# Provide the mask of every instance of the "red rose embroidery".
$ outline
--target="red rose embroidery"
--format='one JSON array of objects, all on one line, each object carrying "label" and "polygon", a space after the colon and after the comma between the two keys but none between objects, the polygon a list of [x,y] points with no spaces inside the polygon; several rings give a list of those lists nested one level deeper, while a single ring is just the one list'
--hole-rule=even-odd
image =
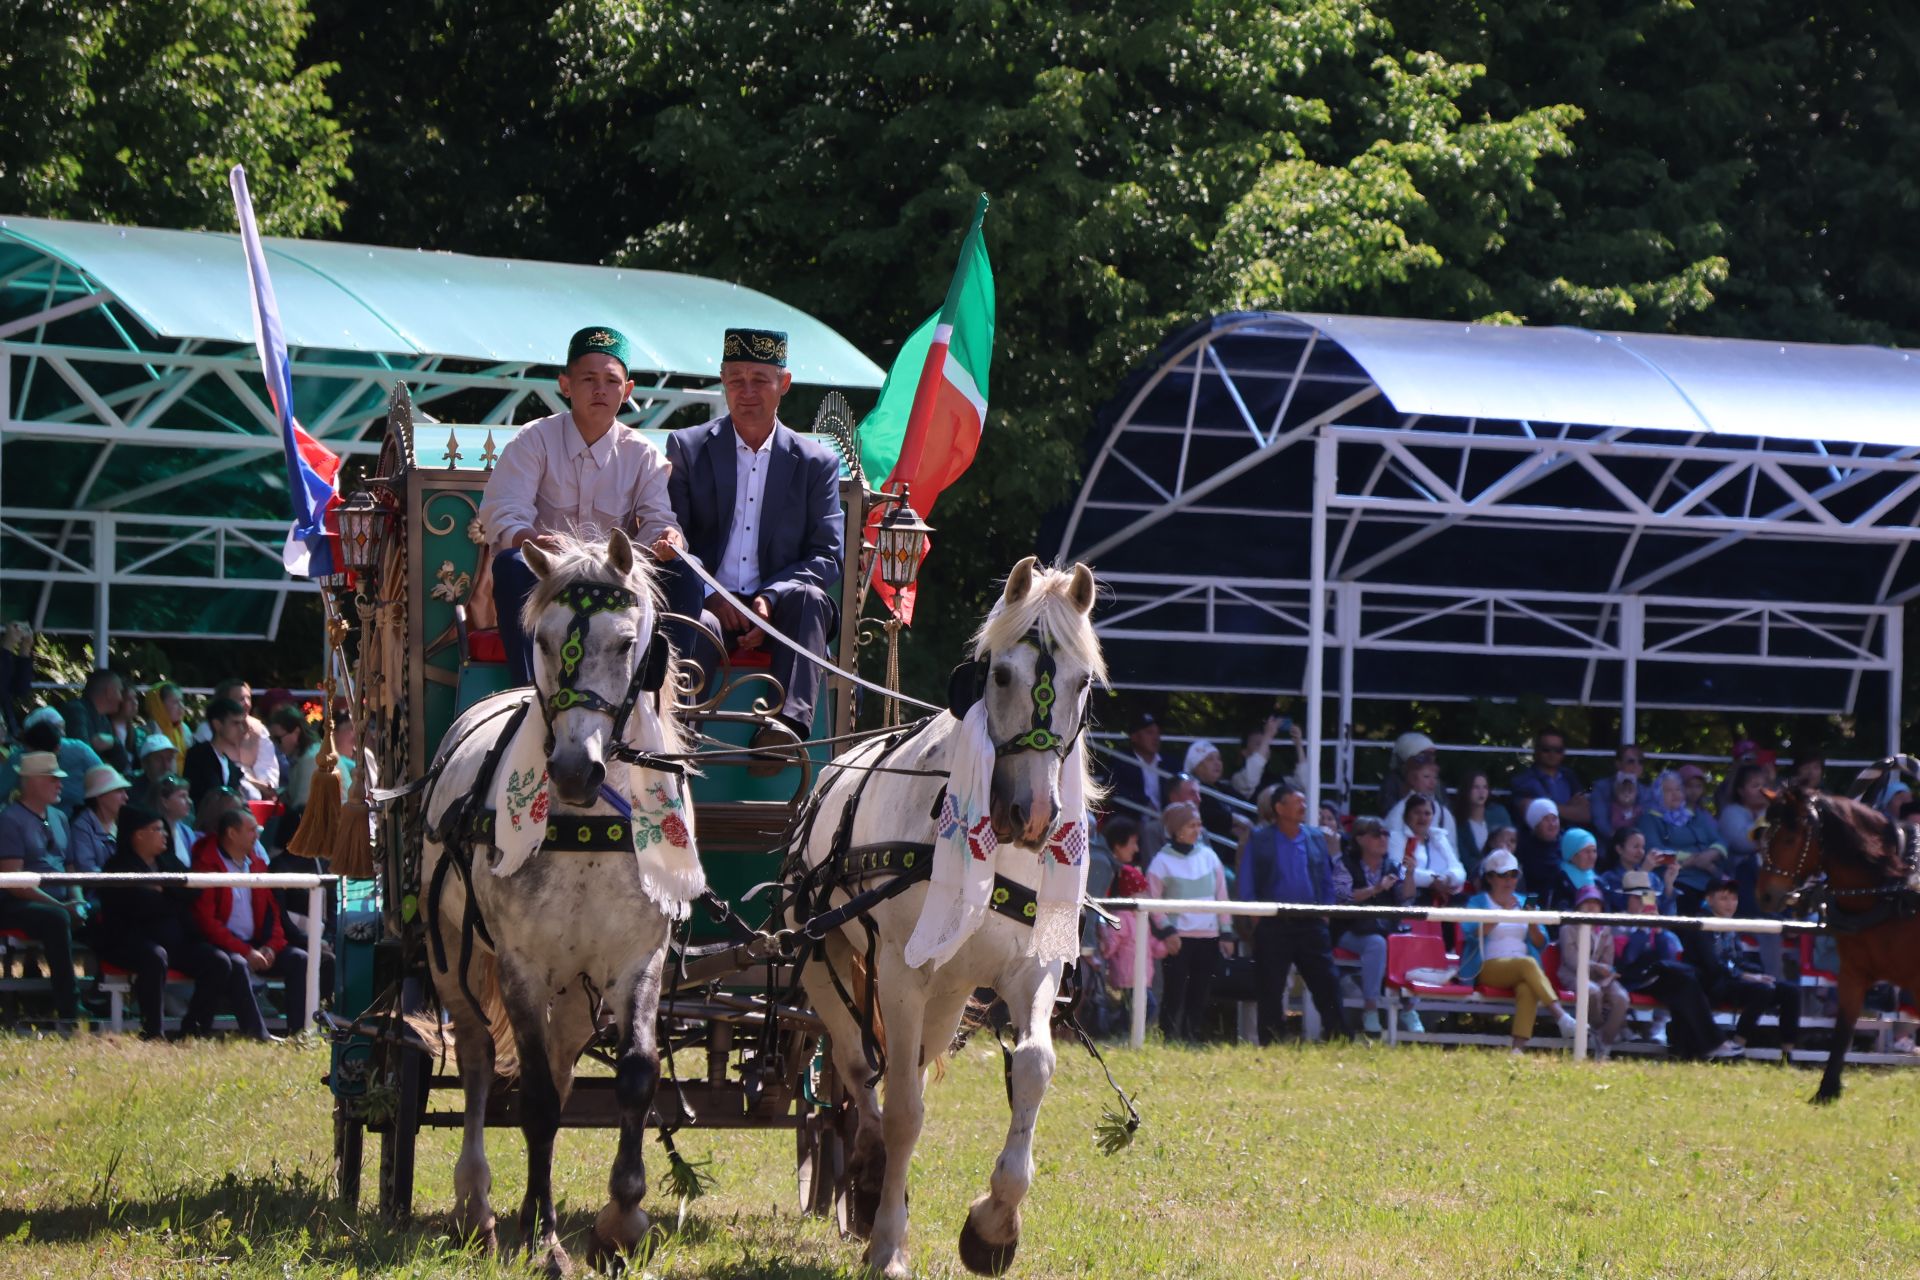
[{"label": "red rose embroidery", "polygon": [[529,811],[529,818],[536,824],[544,823],[548,815],[549,803],[549,797],[546,791],[542,789],[536,796]]},{"label": "red rose embroidery", "polygon": [[678,847],[687,847],[690,842],[689,834],[682,818],[678,813],[670,812],[662,817],[660,824],[661,830],[668,843]]}]

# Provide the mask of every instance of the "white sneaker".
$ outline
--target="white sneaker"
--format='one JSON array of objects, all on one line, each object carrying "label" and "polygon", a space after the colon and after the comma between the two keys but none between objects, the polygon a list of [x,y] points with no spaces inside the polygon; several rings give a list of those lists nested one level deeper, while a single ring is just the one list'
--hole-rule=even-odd
[{"label": "white sneaker", "polygon": [[1563,1010],[1559,1010],[1557,1017],[1557,1023],[1561,1036],[1569,1040],[1573,1039],[1578,1025],[1574,1017]]},{"label": "white sneaker", "polygon": [[1745,1051],[1744,1047],[1729,1039],[1724,1040],[1707,1055],[1710,1060],[1735,1058],[1744,1057]]},{"label": "white sneaker", "polygon": [[1402,1032],[1417,1034],[1424,1034],[1425,1028],[1417,1010],[1410,1008],[1401,1010],[1398,1018],[1399,1028]]},{"label": "white sneaker", "polygon": [[1383,1029],[1378,1008],[1364,1010],[1362,1017],[1362,1030],[1369,1035],[1380,1035]]}]

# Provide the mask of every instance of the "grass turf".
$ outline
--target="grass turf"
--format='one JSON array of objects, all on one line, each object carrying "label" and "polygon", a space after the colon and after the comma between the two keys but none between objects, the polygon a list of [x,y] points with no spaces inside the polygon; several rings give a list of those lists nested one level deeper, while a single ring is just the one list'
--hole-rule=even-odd
[{"label": "grass turf", "polygon": [[[1117,1076],[1137,1094],[1146,1123],[1132,1148],[1112,1158],[1097,1153],[1092,1129],[1109,1097],[1093,1063],[1067,1046],[1042,1118],[1016,1276],[1637,1277],[1882,1277],[1920,1274],[1920,1110],[1908,1104],[1920,1078],[1856,1069],[1835,1108],[1811,1108],[1812,1073],[1759,1065],[1704,1066],[1628,1061],[1578,1067],[1560,1056],[1410,1048],[1162,1049],[1111,1055]],[[0,1276],[475,1276],[525,1273],[463,1252],[445,1238],[456,1132],[423,1134],[415,1228],[391,1232],[370,1212],[344,1217],[330,1203],[330,1115],[322,1050],[233,1044],[179,1049],[108,1038],[68,1042],[0,1038]],[[791,1134],[685,1132],[678,1141],[690,1160],[711,1159],[717,1184],[641,1269],[649,1275],[812,1277],[858,1274],[859,1247],[793,1210]],[[919,1275],[962,1275],[953,1245],[968,1202],[982,1191],[1006,1129],[998,1051],[973,1047],[933,1087],[913,1180],[914,1255]],[[564,1239],[577,1254],[603,1197],[614,1135],[563,1130],[555,1163]],[[494,1131],[490,1146],[504,1244],[524,1181],[524,1150],[517,1132]],[[676,1215],[656,1185],[647,1207],[670,1224]],[[365,1186],[371,1201],[378,1163],[370,1136]],[[656,1180],[665,1163],[649,1143],[649,1172]]]}]

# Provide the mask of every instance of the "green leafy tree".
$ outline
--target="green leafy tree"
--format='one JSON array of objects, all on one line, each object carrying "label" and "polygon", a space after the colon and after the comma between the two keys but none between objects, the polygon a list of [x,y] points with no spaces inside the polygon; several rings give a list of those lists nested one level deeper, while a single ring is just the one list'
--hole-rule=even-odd
[{"label": "green leafy tree", "polygon": [[11,0],[0,7],[0,210],[33,215],[196,229],[234,226],[226,175],[233,163],[244,163],[265,231],[289,235],[317,234],[338,226],[341,205],[333,190],[346,171],[350,140],[328,114],[325,65],[301,66],[295,52],[309,20],[301,0]]},{"label": "green leafy tree", "polygon": [[1360,0],[1301,0],[1258,6],[1136,0],[1105,6],[973,0],[939,4],[796,0],[747,11],[721,1],[577,0],[557,18],[568,94],[615,113],[664,104],[628,141],[632,165],[651,176],[655,216],[630,239],[621,260],[714,274],[764,288],[832,322],[881,359],[940,299],[975,192],[995,197],[987,226],[1000,300],[993,408],[977,465],[934,511],[934,525],[968,532],[935,541],[909,682],[929,689],[1002,572],[1032,545],[1041,514],[1072,495],[1092,413],[1171,326],[1222,306],[1411,304],[1434,313],[1478,315],[1506,305],[1485,274],[1543,156],[1564,151],[1575,110],[1557,104],[1470,121],[1457,105],[1477,71],[1410,48]]}]

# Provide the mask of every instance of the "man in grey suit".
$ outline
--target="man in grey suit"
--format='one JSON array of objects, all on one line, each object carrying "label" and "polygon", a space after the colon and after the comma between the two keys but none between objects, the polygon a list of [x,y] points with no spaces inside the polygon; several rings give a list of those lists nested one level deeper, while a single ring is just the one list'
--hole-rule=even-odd
[{"label": "man in grey suit", "polygon": [[[752,741],[755,748],[778,747],[810,736],[820,668],[767,638],[759,625],[765,621],[815,654],[824,656],[838,614],[836,593],[843,566],[843,514],[838,495],[839,462],[833,450],[797,434],[778,420],[778,403],[791,386],[785,332],[732,328],[726,332],[721,375],[728,414],[713,422],[671,433],[667,448],[670,501],[689,549],[747,609],[738,611],[716,594],[705,598],[700,621],[729,647],[771,647],[771,673],[786,690],[778,724],[761,729]],[[782,763],[777,757],[764,757],[750,768],[755,773],[776,772]]]}]

